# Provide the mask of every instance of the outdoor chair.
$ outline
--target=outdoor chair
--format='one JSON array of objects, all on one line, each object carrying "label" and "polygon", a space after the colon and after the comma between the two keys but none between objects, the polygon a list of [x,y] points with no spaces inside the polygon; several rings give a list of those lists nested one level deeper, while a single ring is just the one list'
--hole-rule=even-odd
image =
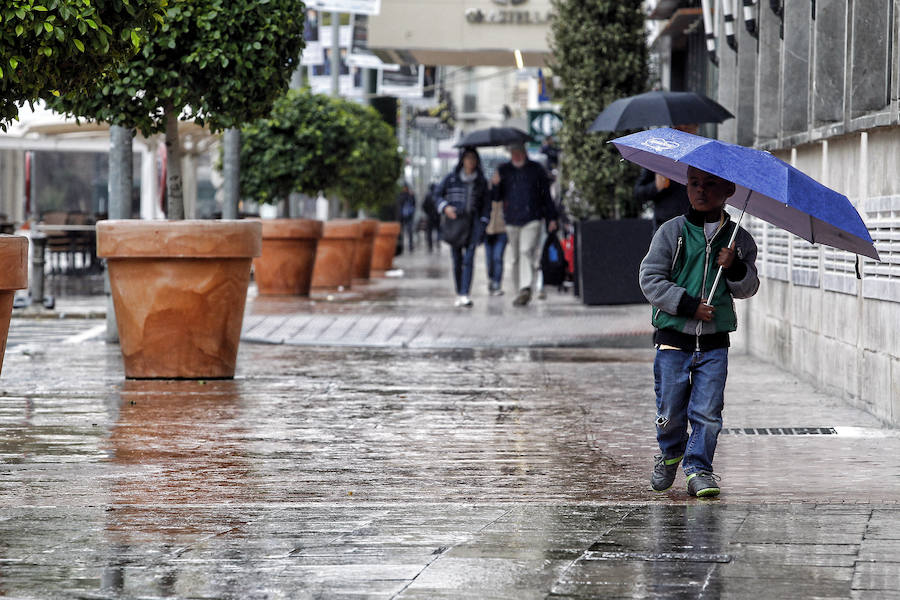
[{"label": "outdoor chair", "polygon": [[[46,246],[47,258],[51,273],[60,273],[63,269],[63,264],[68,265],[68,253],[70,252],[71,242],[68,232],[62,231],[49,231],[44,232],[47,242]],[[67,225],[68,213],[65,211],[47,211],[41,215],[41,219],[40,224],[49,225]],[[67,256],[64,262],[61,256]]]}]

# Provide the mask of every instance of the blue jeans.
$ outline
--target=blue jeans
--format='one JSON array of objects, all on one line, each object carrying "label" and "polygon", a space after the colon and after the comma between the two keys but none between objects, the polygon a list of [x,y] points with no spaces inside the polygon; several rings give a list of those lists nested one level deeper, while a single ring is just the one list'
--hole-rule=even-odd
[{"label": "blue jeans", "polygon": [[[657,350],[654,366],[655,387],[657,408],[657,438],[663,458],[667,460],[683,456],[683,471],[688,475],[701,471],[713,472],[712,464],[719,433],[722,427],[722,414],[728,362],[728,348],[723,348],[702,352],[693,352],[678,350]],[[688,422],[691,429],[688,435]]]},{"label": "blue jeans", "polygon": [[451,246],[451,255],[453,263],[453,272],[456,291],[458,295],[468,295],[470,291],[474,268],[474,257],[477,245],[474,241],[465,246]]},{"label": "blue jeans", "polygon": [[485,251],[487,271],[489,281],[493,283],[499,288],[502,281],[504,254],[508,239],[506,232],[497,234],[490,234],[485,236]]}]

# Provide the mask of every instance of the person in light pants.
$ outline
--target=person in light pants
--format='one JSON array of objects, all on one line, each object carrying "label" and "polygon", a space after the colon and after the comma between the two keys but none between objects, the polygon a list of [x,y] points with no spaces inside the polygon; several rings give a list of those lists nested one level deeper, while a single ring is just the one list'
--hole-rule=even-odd
[{"label": "person in light pants", "polygon": [[529,159],[524,145],[519,144],[509,147],[510,161],[499,166],[492,179],[494,200],[502,201],[510,251],[512,255],[512,273],[514,288],[519,291],[512,304],[525,307],[531,299],[532,291],[536,289],[542,228],[542,221],[546,221],[548,232],[556,231],[558,215],[550,193],[549,177],[542,165]]}]

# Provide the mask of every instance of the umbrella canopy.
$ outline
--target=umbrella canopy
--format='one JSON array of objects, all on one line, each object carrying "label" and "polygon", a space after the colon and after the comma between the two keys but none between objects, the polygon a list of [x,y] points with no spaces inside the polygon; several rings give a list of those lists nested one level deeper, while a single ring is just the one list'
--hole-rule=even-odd
[{"label": "umbrella canopy", "polygon": [[862,219],[847,197],[821,184],[802,172],[767,152],[702,137],[667,128],[659,128],[618,138],[612,141],[624,158],[676,181],[686,184],[689,165],[736,183],[737,192],[726,202],[812,243],[826,245],[880,260],[872,239]]},{"label": "umbrella canopy", "polygon": [[492,127],[492,128],[477,130],[465,135],[460,141],[455,144],[455,147],[469,147],[502,146],[516,144],[522,144],[533,141],[529,134],[519,129],[511,127]]},{"label": "umbrella canopy", "polygon": [[588,131],[592,132],[605,131],[616,131],[632,129],[643,129],[654,126],[669,126],[715,122],[719,123],[734,116],[719,104],[706,96],[692,92],[653,91],[634,96],[618,99],[611,103],[595,120]]}]

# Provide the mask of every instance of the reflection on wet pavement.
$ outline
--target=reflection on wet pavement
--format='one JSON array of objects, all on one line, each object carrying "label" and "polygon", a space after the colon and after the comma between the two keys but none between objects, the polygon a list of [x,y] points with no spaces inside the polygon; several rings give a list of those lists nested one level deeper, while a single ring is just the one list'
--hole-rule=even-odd
[{"label": "reflection on wet pavement", "polygon": [[[21,598],[610,598],[813,598],[891,597],[900,586],[900,509],[897,502],[899,436],[722,436],[716,467],[724,476],[721,500],[700,502],[685,495],[683,475],[669,494],[649,493],[645,480],[654,450],[650,350],[564,348],[409,350],[312,349],[249,344],[242,347],[237,380],[201,382],[122,381],[117,348],[90,341],[70,351],[7,355],[0,408],[0,595]],[[726,427],[879,427],[875,419],[836,402],[828,406],[808,387],[760,362],[735,356],[729,386]]]}]

